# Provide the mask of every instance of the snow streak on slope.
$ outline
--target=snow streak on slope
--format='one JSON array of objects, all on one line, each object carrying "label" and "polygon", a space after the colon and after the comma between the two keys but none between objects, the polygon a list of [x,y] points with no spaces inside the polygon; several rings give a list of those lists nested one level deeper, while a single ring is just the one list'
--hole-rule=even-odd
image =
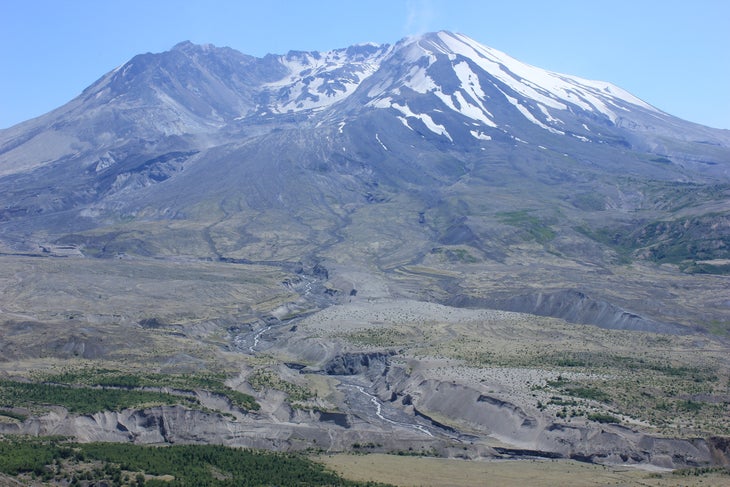
[{"label": "snow streak on slope", "polygon": [[266,86],[274,101],[268,108],[272,113],[283,113],[294,111],[322,109],[348,97],[358,88],[363,81],[377,71],[384,54],[388,52],[387,46],[380,46],[369,44],[322,53],[314,52],[291,52],[285,56],[281,56],[279,60],[288,70],[289,74],[283,78]]},{"label": "snow streak on slope", "polygon": [[482,121],[486,125],[493,127],[497,126],[493,120],[493,116],[485,107],[486,96],[479,83],[478,75],[474,73],[466,62],[462,62],[454,65],[454,71],[461,82],[460,88],[476,103],[472,105],[466,100],[461,92],[454,92],[462,108],[460,111],[471,118]]},{"label": "snow streak on slope", "polygon": [[[399,79],[387,78],[369,90],[372,107],[396,109],[408,118],[417,117],[425,121],[427,113],[420,113],[413,109],[413,105],[401,101],[409,91],[438,98],[443,106],[488,128],[509,125],[511,121],[497,120],[490,109],[503,101],[509,102],[528,121],[552,133],[563,135],[565,122],[560,118],[562,112],[587,111],[604,117],[614,124],[618,121],[620,112],[628,112],[630,106],[637,106],[643,109],[658,112],[654,108],[623,90],[609,83],[589,80],[547,71],[521,62],[499,51],[483,46],[463,35],[440,32],[401,41],[394,50],[410,68]],[[503,100],[491,99],[486,91],[502,93]],[[431,131],[443,134],[444,130],[427,123]],[[451,65],[452,75],[444,71],[445,63]],[[475,137],[482,139],[481,132],[473,133]],[[458,86],[454,85],[454,77],[460,82]],[[433,105],[430,112],[439,106]]]},{"label": "snow streak on slope", "polygon": [[[256,110],[260,114],[280,114],[305,111],[316,112],[337,104],[359,93],[358,103],[377,108],[394,110],[401,123],[412,129],[414,119],[420,120],[428,130],[451,140],[457,129],[445,121],[457,114],[465,118],[464,123],[474,127],[466,132],[459,128],[459,133],[470,133],[475,139],[488,140],[490,130],[510,131],[516,116],[554,134],[563,135],[567,133],[588,141],[589,128],[580,136],[581,125],[567,127],[568,113],[589,112],[616,124],[621,116],[633,107],[657,111],[637,98],[609,83],[587,80],[544,70],[521,62],[497,50],[484,46],[461,34],[439,32],[401,40],[395,46],[366,44],[321,53],[292,51],[286,55],[273,57],[287,74],[275,81],[263,84],[259,97],[261,101]],[[505,117],[505,107],[509,107],[515,115]],[[363,84],[368,79],[378,80]]]},{"label": "snow streak on slope", "polygon": [[[95,93],[99,106],[107,107],[115,118],[121,109],[135,119],[136,126],[166,136],[214,132],[230,121],[256,122],[258,116],[305,112],[307,117],[321,116],[319,123],[344,123],[343,113],[352,114],[365,107],[387,110],[407,127],[418,130],[415,124],[452,141],[465,134],[479,140],[487,140],[497,132],[511,133],[524,120],[554,134],[568,134],[586,141],[594,140],[598,133],[589,119],[601,119],[618,125],[620,117],[631,117],[631,110],[656,110],[612,84],[550,72],[522,63],[501,52],[482,45],[461,34],[438,32],[405,39],[392,46],[369,44],[322,52],[292,51],[285,55],[270,55],[261,59],[239,53],[230,49],[181,43],[168,53],[141,55],[107,75],[84,94]],[[133,111],[148,104],[154,101],[154,113],[137,119]],[[583,112],[591,112],[582,120],[576,120]],[[332,107],[326,114],[316,114]],[[176,72],[183,81],[175,80]]]},{"label": "snow streak on slope", "polygon": [[625,110],[623,105],[627,102],[655,112],[654,108],[625,91],[609,83],[588,80],[577,77],[555,73],[523,63],[497,50],[479,44],[464,35],[439,32],[438,38],[449,54],[464,56],[477,63],[480,67],[519,94],[555,109],[566,110],[569,104],[575,105],[585,110],[599,112],[615,122],[617,117],[614,109]]},{"label": "snow streak on slope", "polygon": [[452,138],[444,126],[434,122],[430,115],[423,113],[415,113],[406,105],[400,105],[396,103],[389,105],[403,114],[405,118],[399,117],[404,124],[409,128],[413,128],[408,123],[408,118],[414,118],[419,120],[432,132],[438,135],[443,135],[453,142]]}]

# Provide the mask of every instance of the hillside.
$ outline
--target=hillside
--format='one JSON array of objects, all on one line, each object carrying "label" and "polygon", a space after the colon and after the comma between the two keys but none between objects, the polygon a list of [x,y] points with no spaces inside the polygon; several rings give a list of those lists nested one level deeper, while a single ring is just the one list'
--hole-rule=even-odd
[{"label": "hillside", "polygon": [[[209,443],[287,450],[410,452],[472,458],[542,457],[672,468],[727,464],[730,429],[728,273],[730,269],[730,132],[689,123],[660,111],[613,84],[542,70],[462,35],[442,31],[402,40],[393,45],[364,44],[325,52],[293,52],[256,58],[231,49],[183,42],[162,53],[139,55],[105,75],[59,109],[0,132],[0,432],[70,436],[79,441],[118,441],[148,444]],[[87,390],[93,411],[61,399],[68,388]]]}]

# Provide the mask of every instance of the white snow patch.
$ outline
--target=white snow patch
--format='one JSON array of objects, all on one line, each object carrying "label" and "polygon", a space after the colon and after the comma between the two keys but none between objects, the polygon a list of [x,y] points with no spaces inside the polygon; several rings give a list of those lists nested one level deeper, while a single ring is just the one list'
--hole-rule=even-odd
[{"label": "white snow patch", "polygon": [[279,57],[279,62],[288,69],[288,74],[279,80],[267,84],[266,88],[275,101],[270,108],[271,112],[278,113],[325,108],[348,97],[360,86],[361,82],[377,71],[383,58],[391,50],[379,49],[372,53],[369,57],[353,61],[346,56],[343,49],[320,53],[295,53]]},{"label": "white snow patch", "polygon": [[408,123],[407,118],[402,116],[397,116],[398,120],[400,120],[408,129],[413,130]]},{"label": "white snow patch", "polygon": [[[450,109],[491,127],[497,127],[496,123],[491,119],[492,115],[484,106],[481,100],[486,97],[479,83],[477,75],[470,69],[467,63],[459,63],[456,68],[466,95],[459,90],[450,95],[444,92],[428,74],[423,67],[413,67],[406,77],[406,86],[420,94],[432,93],[436,96]],[[433,111],[441,111],[437,109]]]},{"label": "white snow patch", "polygon": [[439,90],[434,92],[435,95],[448,107],[452,110],[455,111],[459,111],[459,110],[454,103],[453,99],[448,95]]},{"label": "white snow patch", "polygon": [[401,105],[397,103],[393,103],[392,102],[391,107],[399,111],[406,117],[416,117],[416,114],[410,110],[410,108],[406,105]]},{"label": "white snow patch", "polygon": [[371,106],[377,108],[390,108],[392,105],[392,99],[388,97],[381,97],[383,98],[378,98],[371,100],[373,101],[368,102],[367,106]]},{"label": "white snow patch", "polygon": [[459,103],[463,106],[468,105],[468,113],[473,113],[471,117],[463,108],[462,113],[482,122],[491,127],[495,127],[498,125],[492,120],[493,116],[486,108],[482,102],[487,99],[487,97],[481,86],[477,75],[471,69],[467,62],[461,62],[454,65],[454,71],[461,83],[461,88],[477,105],[472,105],[466,101],[460,92],[454,93],[460,98]]},{"label": "white snow patch", "polygon": [[553,117],[549,112],[546,107],[538,103],[537,105],[539,109],[543,114],[545,117],[547,122],[552,123],[559,123],[564,125],[564,122],[561,120]]},{"label": "white snow patch", "polygon": [[407,105],[400,105],[395,103],[391,106],[398,110],[407,118],[416,118],[422,121],[427,128],[435,134],[444,136],[453,142],[452,138],[444,126],[436,123],[428,114],[417,114],[411,111]]},{"label": "white snow patch", "polygon": [[[456,34],[451,35],[442,31],[439,35],[442,41],[454,52],[470,59],[487,72],[520,94],[556,109],[567,109],[566,105],[549,96],[550,92],[542,89],[542,93],[534,88],[550,85],[549,72],[522,63],[499,51],[481,45],[464,36]],[[534,83],[524,83],[528,80]]]},{"label": "white snow patch", "polygon": [[419,114],[415,116],[420,119],[426,126],[430,130],[438,135],[442,135],[446,137],[453,142],[452,138],[444,126],[436,123],[429,115],[425,114]]},{"label": "white snow patch", "polygon": [[552,72],[523,63],[500,51],[482,45],[463,35],[440,32],[439,37],[442,43],[455,53],[469,58],[480,67],[519,94],[552,109],[567,110],[567,104],[572,104],[586,110],[598,112],[615,121],[617,116],[609,106],[624,109],[621,102],[632,104],[656,112],[657,110],[624,90],[606,82],[588,80],[581,78]]},{"label": "white snow patch", "polygon": [[378,134],[376,132],[375,137],[378,142],[383,148],[384,150],[388,151],[388,149],[383,143],[380,139]]},{"label": "white snow patch", "polygon": [[519,101],[503,92],[502,92],[509,102],[517,108],[522,114],[526,118],[531,122],[546,130],[559,135],[564,135],[564,132],[561,131],[548,126],[536,119],[532,114],[526,107],[519,103]]},{"label": "white snow patch", "polygon": [[419,67],[414,67],[407,77],[408,81],[405,85],[417,92],[423,94],[433,90],[438,89],[438,87],[432,78],[430,78],[424,69]]},{"label": "white snow patch", "polygon": [[492,137],[481,132],[474,130],[473,130],[469,132],[476,138],[480,140],[483,140],[488,141],[492,140]]},{"label": "white snow patch", "polygon": [[468,117],[481,122],[490,127],[497,127],[497,124],[490,118],[491,114],[480,104],[479,106],[471,104],[466,100],[461,92],[458,91],[453,94],[460,106],[459,112]]}]

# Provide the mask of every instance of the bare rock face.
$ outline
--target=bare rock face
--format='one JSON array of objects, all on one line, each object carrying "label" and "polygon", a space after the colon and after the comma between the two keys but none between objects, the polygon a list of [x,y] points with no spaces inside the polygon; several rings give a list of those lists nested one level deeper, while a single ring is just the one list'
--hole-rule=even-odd
[{"label": "bare rock face", "polygon": [[224,417],[219,414],[187,409],[181,406],[164,406],[140,410],[130,409],[117,412],[96,413],[92,415],[74,416],[58,411],[20,423],[12,424],[0,423],[0,433],[40,436],[59,435],[72,437],[81,442],[130,442],[138,444],[221,444],[231,446],[287,451],[299,450],[313,447],[336,451],[346,451],[359,442],[377,444],[386,451],[411,449],[416,445],[432,448],[443,448],[445,444],[442,440],[425,438],[416,432],[394,435],[388,431],[379,431],[345,413],[313,412],[295,412],[288,421],[273,421],[269,418],[246,418],[240,421]]},{"label": "bare rock face", "polygon": [[537,434],[539,423],[539,419],[528,414],[521,408],[513,404],[481,393],[477,390],[463,385],[430,380],[419,383],[417,390],[413,391],[413,404],[416,409],[426,414],[430,412],[439,413],[440,417],[457,418],[458,425],[465,428],[469,431],[490,434],[500,437],[506,437],[517,443],[529,443]]},{"label": "bare rock face", "polygon": [[660,333],[680,334],[691,332],[687,327],[669,323],[660,322],[623,309],[604,300],[594,298],[581,291],[575,290],[563,290],[554,292],[545,292],[517,295],[501,298],[476,298],[465,296],[455,296],[448,301],[450,305],[466,307],[478,307],[504,310],[560,318],[573,323],[594,325],[602,328]]},{"label": "bare rock face", "polygon": [[[347,451],[357,444],[376,445],[382,451],[425,449],[447,455],[464,455],[463,451],[455,451],[453,446],[467,442],[474,445],[469,454],[473,457],[527,457],[566,458],[602,464],[629,464],[673,468],[730,464],[730,443],[723,437],[681,439],[652,436],[618,424],[601,424],[577,420],[574,424],[557,423],[537,409],[516,403],[479,385],[423,378],[389,362],[391,353],[343,353],[327,361],[322,369],[344,380],[342,387],[353,393],[348,398],[349,410],[330,411],[291,409],[275,394],[266,399],[261,412],[244,414],[220,402],[221,409],[237,413],[227,415],[179,406],[165,406],[81,415],[72,415],[58,407],[43,416],[30,418],[22,422],[0,423],[0,433],[41,436],[60,435],[72,437],[81,442],[130,442],[140,444],[217,444],[288,451],[314,447],[334,451]],[[495,439],[512,447],[488,447],[485,438]],[[371,395],[360,384],[372,384],[375,394]],[[213,405],[216,397],[207,397],[204,404]]]},{"label": "bare rock face", "polygon": [[716,464],[726,466],[730,466],[730,438],[713,436],[708,439],[710,446],[713,458]]},{"label": "bare rock face", "polygon": [[388,370],[388,358],[391,354],[379,352],[373,353],[347,353],[336,356],[328,361],[324,367],[324,372],[329,375],[354,375],[365,374],[369,375],[378,374],[385,375]]},{"label": "bare rock face", "polygon": [[241,446],[272,447],[272,440],[263,440],[252,434],[254,429],[249,425],[225,419],[219,414],[187,409],[180,406],[165,406],[141,410],[129,409],[117,412],[102,412],[89,415],[75,416],[54,412],[41,417],[28,420],[14,428],[14,433],[40,435],[67,435],[83,442],[99,441],[128,442],[144,444],[195,443],[235,444]]},{"label": "bare rock face", "polygon": [[726,464],[730,459],[727,439],[719,438],[674,439],[651,436],[617,424],[578,423],[571,425],[554,423],[533,409],[529,411],[509,401],[466,385],[450,382],[417,379],[410,382],[401,376],[397,387],[390,391],[422,416],[431,419],[431,415],[448,419],[453,431],[479,436],[491,436],[516,447],[511,449],[502,449],[501,453],[516,456],[540,456],[548,458],[567,458],[604,464],[623,464],[652,465],[664,468],[678,468],[720,464]]}]

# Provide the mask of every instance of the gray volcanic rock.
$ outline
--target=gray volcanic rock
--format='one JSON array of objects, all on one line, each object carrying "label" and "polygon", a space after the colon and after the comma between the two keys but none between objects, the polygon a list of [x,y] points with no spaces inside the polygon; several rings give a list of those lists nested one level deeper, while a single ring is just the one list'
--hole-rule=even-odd
[{"label": "gray volcanic rock", "polygon": [[413,378],[406,380],[396,372],[394,386],[397,394],[408,398],[408,402],[424,417],[434,413],[443,418],[450,418],[460,431],[467,432],[477,436],[486,434],[518,447],[500,452],[516,456],[555,458],[569,458],[605,464],[649,464],[665,468],[678,468],[730,462],[730,456],[723,439],[678,439],[647,435],[618,424],[578,424],[572,425],[553,423],[534,410],[529,411],[512,402],[479,391],[477,387],[471,387],[456,383]]},{"label": "gray volcanic rock", "polygon": [[[231,446],[286,451],[303,450],[315,446],[333,451],[347,451],[355,441],[376,441],[388,449],[405,449],[424,440],[404,430],[397,438],[385,431],[374,431],[361,423],[351,424],[348,416],[334,413],[320,413],[307,418],[300,414],[288,421],[274,420],[268,417],[266,421],[249,419],[233,420],[214,413],[192,410],[179,406],[165,406],[139,410],[129,409],[117,412],[106,412],[80,416],[71,416],[60,410],[19,424],[0,423],[0,432],[7,434],[20,434],[40,436],[61,435],[73,437],[82,442],[129,442],[139,444],[221,444]],[[433,440],[427,443],[441,447],[441,440]]]},{"label": "gray volcanic rock", "polygon": [[[73,437],[82,442],[130,442],[140,444],[222,444],[232,446],[290,451],[302,450],[317,445],[330,451],[345,451],[358,441],[376,442],[385,450],[412,448],[415,443],[438,451],[448,452],[448,443],[441,438],[425,437],[416,430],[401,429],[397,434],[375,430],[348,414],[323,412],[297,412],[287,421],[247,417],[231,419],[216,413],[193,410],[180,406],[161,406],[142,410],[128,409],[117,412],[104,412],[79,416],[69,415],[62,409],[19,423],[0,423],[0,433],[42,436],[61,435]],[[489,449],[477,446],[485,456],[568,458],[604,464],[652,465],[664,468],[680,468],[715,464],[726,465],[730,462],[730,453],[724,438],[671,439],[642,434],[620,425],[604,425],[600,426],[553,424],[531,415],[515,404],[480,393],[468,387],[441,382],[421,382],[413,391],[417,396],[416,405],[426,411],[457,419],[461,428],[467,428],[473,443],[477,433],[487,434],[519,447]],[[453,429],[445,428],[434,422],[433,426],[455,433]],[[417,412],[417,416],[431,420],[426,414]]]},{"label": "gray volcanic rock", "polygon": [[597,325],[602,328],[673,334],[686,333],[691,331],[680,325],[663,323],[628,312],[608,302],[594,299],[579,290],[566,290],[549,293],[539,293],[498,298],[484,299],[461,296],[455,296],[448,303],[455,306],[498,309],[560,318],[573,323]]},{"label": "gray volcanic rock", "polygon": [[[301,219],[312,206],[359,205],[390,201],[395,194],[408,194],[427,213],[452,199],[448,188],[459,181],[476,191],[522,179],[535,195],[524,202],[526,206],[547,204],[560,197],[545,185],[568,184],[577,189],[598,188],[600,195],[618,174],[664,181],[726,182],[730,137],[727,133],[683,122],[659,111],[609,83],[590,81],[533,68],[461,35],[441,32],[403,40],[393,46],[359,46],[322,53],[291,52],[284,56],[251,57],[230,49],[181,43],[166,53],[139,55],[89,86],[79,97],[51,113],[0,132],[0,180],[5,240],[12,243],[16,232],[47,230],[61,238],[65,230],[99,228],[116,221],[145,217],[196,219],[193,208],[209,201],[214,191],[228,199],[243,193],[238,212],[245,214],[282,209]],[[484,233],[462,223],[437,228],[442,244],[480,246]],[[628,201],[625,188],[618,203],[622,209],[642,203]],[[449,216],[452,220],[469,215],[461,212]]]},{"label": "gray volcanic rock", "polygon": [[377,352],[375,353],[348,353],[334,357],[327,362],[324,367],[324,372],[329,375],[346,375],[373,374],[373,370],[376,375],[384,375],[389,367],[388,358],[391,354]]}]

